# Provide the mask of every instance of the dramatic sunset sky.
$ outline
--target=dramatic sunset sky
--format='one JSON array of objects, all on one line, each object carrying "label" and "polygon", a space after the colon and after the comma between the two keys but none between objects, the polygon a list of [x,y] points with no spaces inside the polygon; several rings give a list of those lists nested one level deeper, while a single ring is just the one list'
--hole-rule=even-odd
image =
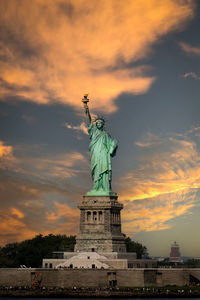
[{"label": "dramatic sunset sky", "polygon": [[150,255],[169,256],[171,242],[177,241],[180,245],[181,255],[200,257],[200,241],[199,237],[200,219],[200,2],[192,0],[15,0],[0,0],[0,174],[0,246],[33,237],[37,234],[77,234],[79,225],[79,212],[77,205],[83,194],[91,188],[89,153],[88,149],[89,141],[85,125],[85,119],[81,100],[84,93],[89,93],[91,113],[105,116],[107,131],[120,142],[117,155],[113,160],[113,190],[118,193],[120,202],[124,204],[122,215],[122,229],[125,234],[147,246]]}]

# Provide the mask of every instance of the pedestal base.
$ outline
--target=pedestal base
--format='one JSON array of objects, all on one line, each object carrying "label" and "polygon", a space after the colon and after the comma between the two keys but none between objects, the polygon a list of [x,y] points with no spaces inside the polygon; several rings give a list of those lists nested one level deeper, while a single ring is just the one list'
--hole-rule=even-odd
[{"label": "pedestal base", "polygon": [[96,252],[100,253],[107,252],[118,252],[122,253],[126,252],[125,238],[121,231],[121,223],[120,212],[123,207],[124,206],[117,201],[118,195],[102,196],[91,196],[87,195],[83,197],[83,200],[79,206],[78,206],[81,212],[80,225],[80,232],[77,236],[76,240],[75,251],[80,252]]}]

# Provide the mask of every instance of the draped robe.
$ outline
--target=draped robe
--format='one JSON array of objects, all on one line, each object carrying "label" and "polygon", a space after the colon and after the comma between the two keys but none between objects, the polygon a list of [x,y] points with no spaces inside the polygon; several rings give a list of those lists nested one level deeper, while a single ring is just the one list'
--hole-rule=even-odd
[{"label": "draped robe", "polygon": [[117,141],[112,139],[108,133],[103,129],[102,130],[98,129],[95,125],[91,123],[88,127],[88,130],[91,141],[90,142],[89,148],[91,156],[91,172],[93,183],[94,189],[98,189],[99,184],[98,184],[102,179],[104,174],[106,174],[106,183],[104,183],[103,189],[106,190],[111,190],[111,177],[112,173],[111,160],[111,156],[113,156],[116,154],[117,146]]}]

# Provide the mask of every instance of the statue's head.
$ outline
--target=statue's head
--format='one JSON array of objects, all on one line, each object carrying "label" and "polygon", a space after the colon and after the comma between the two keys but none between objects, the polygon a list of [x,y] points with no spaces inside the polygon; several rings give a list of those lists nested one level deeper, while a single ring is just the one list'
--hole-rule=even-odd
[{"label": "statue's head", "polygon": [[103,129],[105,122],[105,121],[102,117],[98,117],[95,119],[96,127],[99,129]]}]

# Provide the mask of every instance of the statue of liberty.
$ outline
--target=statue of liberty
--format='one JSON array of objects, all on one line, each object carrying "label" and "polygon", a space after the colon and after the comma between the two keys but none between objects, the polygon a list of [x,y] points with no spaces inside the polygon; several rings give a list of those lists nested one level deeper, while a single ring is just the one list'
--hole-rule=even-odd
[{"label": "statue of liberty", "polygon": [[86,94],[82,100],[84,104],[85,113],[87,117],[88,121],[88,131],[90,139],[90,143],[89,147],[91,158],[91,175],[93,183],[93,188],[86,195],[116,195],[116,193],[112,192],[111,186],[112,172],[111,161],[111,157],[115,156],[118,145],[116,139],[112,139],[108,133],[104,129],[105,120],[101,117],[97,117],[93,124],[87,103],[89,100]]}]

